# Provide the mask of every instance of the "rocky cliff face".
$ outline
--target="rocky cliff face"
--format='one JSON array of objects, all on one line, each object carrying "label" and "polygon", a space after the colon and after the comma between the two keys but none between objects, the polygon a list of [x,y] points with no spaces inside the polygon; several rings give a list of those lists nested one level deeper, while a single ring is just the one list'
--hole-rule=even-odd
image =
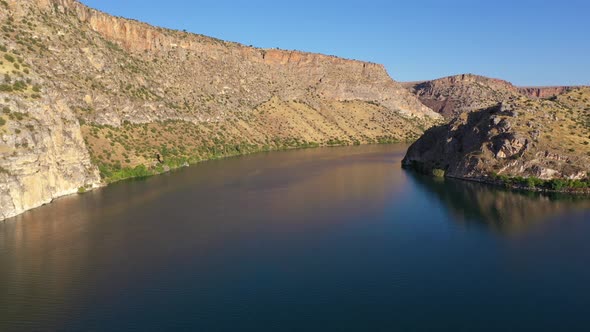
[{"label": "rocky cliff face", "polygon": [[152,174],[200,160],[257,151],[299,147],[415,140],[427,128],[440,121],[440,117],[392,79],[381,65],[304,52],[254,48],[197,35],[153,27],[140,22],[114,17],[87,7],[75,0],[8,0],[0,2],[0,94],[0,108],[6,108],[0,119],[0,187],[1,217],[5,218],[82,188],[92,188],[103,182],[139,175]]},{"label": "rocky cliff face", "polygon": [[427,173],[471,180],[495,183],[502,181],[512,185],[542,189],[565,190],[568,186],[588,192],[590,166],[590,88],[572,90],[552,101],[546,100],[533,100],[523,96],[517,99],[486,109],[462,114],[454,119],[448,124],[430,129],[415,143],[411,146],[402,165]]},{"label": "rocky cliff face", "polygon": [[59,97],[47,96],[35,101],[26,100],[11,94],[0,93],[2,100],[2,117],[4,124],[0,129],[0,208],[0,219],[11,217],[30,209],[47,203],[58,197],[97,187],[101,183],[97,167],[92,165],[76,118]]}]

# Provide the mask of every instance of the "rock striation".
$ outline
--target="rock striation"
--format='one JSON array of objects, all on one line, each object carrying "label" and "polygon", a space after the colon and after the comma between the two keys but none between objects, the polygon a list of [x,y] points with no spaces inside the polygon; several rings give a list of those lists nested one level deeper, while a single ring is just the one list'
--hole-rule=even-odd
[{"label": "rock striation", "polygon": [[256,48],[199,35],[155,27],[136,21],[112,16],[90,8],[75,0],[5,0],[0,3],[0,108],[4,110],[0,115],[0,218],[6,218],[48,202],[59,196],[89,189],[110,181],[160,172],[201,160],[258,151],[302,147],[415,140],[424,130],[441,121],[442,117],[423,104],[412,94],[392,79],[382,65],[305,52]]}]

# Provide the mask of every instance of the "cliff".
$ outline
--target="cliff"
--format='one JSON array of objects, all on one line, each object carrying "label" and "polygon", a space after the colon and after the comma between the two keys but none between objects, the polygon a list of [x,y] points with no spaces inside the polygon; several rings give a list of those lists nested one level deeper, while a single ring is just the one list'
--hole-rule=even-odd
[{"label": "cliff", "polygon": [[[29,101],[13,96],[3,104],[2,118],[6,123],[0,127],[0,196],[0,220],[14,216],[32,208],[48,203],[58,197],[98,187],[100,183],[100,179],[97,168],[91,164],[89,153],[86,149],[77,120],[73,114],[58,97],[48,95],[39,100]],[[3,99],[7,94],[0,94]],[[27,110],[22,112],[16,110]]]},{"label": "cliff", "polygon": [[441,118],[390,77],[382,65],[317,54],[250,47],[203,36],[154,27],[137,21],[115,17],[87,7],[75,0],[7,0],[0,3],[0,20],[3,32],[0,36],[0,108],[7,108],[0,116],[0,187],[1,217],[5,218],[50,201],[56,197],[124,178],[153,174],[201,160],[258,151],[324,145],[357,144],[414,140]]}]

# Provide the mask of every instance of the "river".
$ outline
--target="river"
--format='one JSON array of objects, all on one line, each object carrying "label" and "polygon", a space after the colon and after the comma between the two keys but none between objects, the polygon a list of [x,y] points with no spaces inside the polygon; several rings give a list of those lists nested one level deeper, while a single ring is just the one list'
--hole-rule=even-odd
[{"label": "river", "polygon": [[206,162],[162,176],[123,182],[87,194],[67,197],[0,223],[0,331],[156,331],[171,330],[210,331],[482,331],[486,330],[585,331],[590,324],[590,200],[586,198],[519,193],[461,181],[432,179],[400,169],[407,145],[379,145],[265,153]]}]

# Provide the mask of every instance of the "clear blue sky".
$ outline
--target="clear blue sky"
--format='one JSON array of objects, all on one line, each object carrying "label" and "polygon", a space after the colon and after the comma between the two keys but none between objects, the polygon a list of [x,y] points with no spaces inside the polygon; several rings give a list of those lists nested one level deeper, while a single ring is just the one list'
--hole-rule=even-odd
[{"label": "clear blue sky", "polygon": [[409,81],[429,79],[460,73],[475,73],[509,80],[518,85],[590,85],[590,0],[535,1],[517,0],[484,0],[458,1],[454,0],[390,1],[379,0],[349,1],[320,0],[274,1],[252,0],[247,1],[212,0],[206,1],[182,0],[82,0],[83,3],[114,15],[137,19],[155,25],[198,33],[254,46],[269,48],[295,49],[375,62],[384,64],[393,78],[399,81]]}]

